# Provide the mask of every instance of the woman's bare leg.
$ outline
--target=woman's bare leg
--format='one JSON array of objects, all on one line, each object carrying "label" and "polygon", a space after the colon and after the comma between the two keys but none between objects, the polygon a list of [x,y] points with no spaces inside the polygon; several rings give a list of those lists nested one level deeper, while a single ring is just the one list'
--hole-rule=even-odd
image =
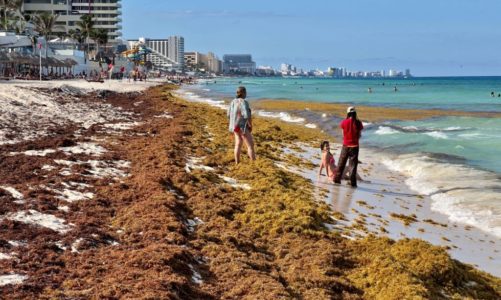
[{"label": "woman's bare leg", "polygon": [[247,131],[243,136],[243,139],[247,147],[247,151],[248,155],[251,160],[255,160],[256,158],[254,148],[254,142],[253,137],[251,133]]},{"label": "woman's bare leg", "polygon": [[242,144],[242,138],[241,134],[235,132],[234,135],[235,139],[235,143],[234,154],[235,162],[237,165],[240,161],[240,156]]}]

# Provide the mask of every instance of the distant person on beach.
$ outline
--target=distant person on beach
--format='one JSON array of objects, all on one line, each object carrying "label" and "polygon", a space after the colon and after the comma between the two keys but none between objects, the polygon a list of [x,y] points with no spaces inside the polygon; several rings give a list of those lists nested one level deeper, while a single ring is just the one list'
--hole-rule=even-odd
[{"label": "distant person on beach", "polygon": [[491,91],[491,97],[495,97],[495,95],[494,91]]},{"label": "distant person on beach", "polygon": [[394,92],[397,92],[398,90],[396,86],[394,86]]},{"label": "distant person on beach", "polygon": [[350,163],[349,178],[352,187],[357,187],[357,172],[359,149],[359,140],[361,136],[361,132],[363,129],[363,123],[358,119],[355,107],[349,107],[347,110],[347,118],[340,123],[340,127],[343,131],[343,145],[339,160],[339,163],[334,180],[335,183],[341,183],[342,176],[345,170],[346,164],[349,158]]},{"label": "distant person on beach", "polygon": [[370,86],[368,89],[368,93],[372,93],[372,88]]},{"label": "distant person on beach", "polygon": [[248,101],[245,99],[247,95],[245,87],[241,86],[237,88],[236,94],[236,98],[230,103],[227,114],[229,119],[229,131],[233,133],[235,138],[234,158],[237,165],[240,161],[240,155],[243,141],[246,145],[248,155],[251,160],[255,160],[254,143],[252,132],[252,125],[251,110]]}]

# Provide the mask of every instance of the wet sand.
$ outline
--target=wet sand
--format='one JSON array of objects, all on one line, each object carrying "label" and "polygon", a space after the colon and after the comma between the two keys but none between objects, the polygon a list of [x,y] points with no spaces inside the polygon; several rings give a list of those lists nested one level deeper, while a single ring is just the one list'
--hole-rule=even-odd
[{"label": "wet sand", "polygon": [[[428,196],[422,196],[409,189],[405,183],[406,177],[385,167],[381,162],[382,154],[361,148],[360,159],[363,163],[359,165],[359,173],[363,179],[368,180],[358,182],[358,188],[353,189],[344,180],[340,186],[328,181],[326,176],[318,176],[318,169],[309,169],[293,168],[296,172],[309,179],[315,184],[317,197],[329,204],[334,211],[342,213],[346,220],[339,220],[337,225],[332,228],[352,237],[364,236],[370,233],[380,236],[387,236],[396,240],[404,238],[416,238],[423,239],[435,245],[446,247],[453,258],[473,265],[496,276],[501,277],[501,241],[498,237],[471,226],[449,221],[448,216],[431,210],[432,199]],[[288,151],[309,160],[315,165],[319,165],[318,150],[305,146],[304,152]],[[340,153],[341,145],[334,144],[331,151],[336,154]]]}]

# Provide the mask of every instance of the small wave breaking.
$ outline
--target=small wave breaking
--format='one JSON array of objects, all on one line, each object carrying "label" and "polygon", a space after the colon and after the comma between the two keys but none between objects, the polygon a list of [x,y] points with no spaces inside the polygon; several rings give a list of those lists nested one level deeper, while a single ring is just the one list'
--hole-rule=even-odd
[{"label": "small wave breaking", "polygon": [[447,215],[451,221],[465,223],[479,228],[501,238],[501,184],[498,176],[494,173],[476,169],[460,164],[455,164],[437,159],[422,153],[400,155],[396,157],[382,159],[383,163],[390,169],[402,173],[409,177],[405,183],[413,190],[421,194],[430,196],[432,200],[431,209]]}]

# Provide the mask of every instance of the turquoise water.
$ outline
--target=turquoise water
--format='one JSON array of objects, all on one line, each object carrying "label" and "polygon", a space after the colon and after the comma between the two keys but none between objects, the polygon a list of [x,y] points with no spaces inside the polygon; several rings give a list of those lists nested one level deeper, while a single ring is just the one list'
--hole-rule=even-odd
[{"label": "turquoise water", "polygon": [[[296,78],[225,78],[201,83],[200,87],[206,97],[232,97],[237,86],[242,85],[247,87],[250,101],[265,98],[338,103],[420,109],[439,109],[469,111],[501,112],[501,97],[497,97],[501,92],[501,77],[461,77],[457,78],[367,79],[324,79]],[[364,142],[372,146],[388,149],[396,149],[400,152],[422,152],[451,155],[451,157],[462,158],[466,164],[496,172],[501,174],[501,162],[498,158],[501,147],[501,119],[446,117],[414,122],[387,122],[370,126],[365,130]],[[363,111],[359,111],[359,116],[363,121]],[[310,117],[308,121],[318,123]],[[372,88],[372,93],[368,93],[368,88]],[[490,96],[493,91],[496,97]],[[396,86],[397,92],[393,91]],[[414,126],[415,130],[410,129]]]},{"label": "turquoise water", "polygon": [[[501,118],[457,117],[448,116],[416,121],[404,121],[392,120],[376,123],[366,123],[361,142],[362,158],[364,149],[372,149],[381,153],[381,163],[407,176],[406,184],[418,193],[430,196],[432,209],[445,214],[452,220],[476,226],[501,238],[501,161],[499,157],[501,150]],[[195,101],[201,101],[224,108],[224,99],[232,98],[238,85],[246,86],[250,101],[264,98],[337,103],[419,109],[459,110],[469,112],[501,112],[501,81],[501,77],[470,78],[438,78],[386,79],[354,79],[246,78],[230,78],[202,81],[197,86],[186,86],[181,91],[186,97]],[[263,116],[274,117],[331,133],[339,138],[339,118],[331,115],[306,110],[302,111],[267,112],[259,111],[253,113]],[[364,110],[359,110],[359,119],[364,119]],[[370,87],[373,93],[367,93]],[[490,96],[493,91],[496,97]]]},{"label": "turquoise water", "polygon": [[[237,78],[217,79],[217,83],[207,82],[206,87],[212,91],[224,95],[233,95],[237,85],[244,85],[249,89],[249,99],[271,98],[276,99],[289,99],[322,102],[351,102],[361,105],[371,105],[410,108],[428,108],[449,109],[471,111],[494,111],[501,112],[501,97],[497,97],[501,92],[501,77],[463,77],[459,78],[423,78],[401,79],[322,79],[290,78],[286,79],[280,78]],[[372,88],[372,93],[368,93],[368,88]],[[491,97],[491,92],[495,92],[495,97]],[[395,86],[398,91],[394,92]]]}]

